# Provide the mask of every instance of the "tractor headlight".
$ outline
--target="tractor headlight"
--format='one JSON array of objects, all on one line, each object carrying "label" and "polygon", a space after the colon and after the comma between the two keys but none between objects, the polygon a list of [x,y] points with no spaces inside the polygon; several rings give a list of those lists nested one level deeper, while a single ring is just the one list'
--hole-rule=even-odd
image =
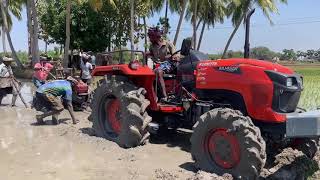
[{"label": "tractor headlight", "polygon": [[293,78],[287,78],[286,82],[286,86],[289,87],[293,86]]},{"label": "tractor headlight", "polygon": [[301,76],[296,74],[290,75],[278,72],[266,70],[266,73],[270,79],[271,80],[275,83],[284,87],[291,88],[302,88],[302,78]]}]

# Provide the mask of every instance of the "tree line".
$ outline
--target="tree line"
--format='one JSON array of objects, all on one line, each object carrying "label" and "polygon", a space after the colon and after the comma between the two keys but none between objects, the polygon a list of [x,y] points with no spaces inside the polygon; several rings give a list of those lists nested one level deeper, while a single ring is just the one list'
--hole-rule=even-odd
[{"label": "tree line", "polygon": [[[232,21],[234,29],[226,43],[224,50],[220,57],[225,58],[227,55],[229,46],[234,36],[239,28],[243,24],[248,13],[255,8],[260,8],[266,17],[272,22],[270,17],[270,13],[278,13],[277,7],[278,3],[287,3],[287,0],[200,0],[98,0],[1,0],[1,16],[4,20],[0,22],[2,26],[2,32],[3,40],[6,35],[13,56],[19,66],[21,66],[19,59],[15,54],[10,35],[10,29],[12,25],[11,15],[21,19],[21,13],[24,6],[27,10],[28,24],[28,41],[29,47],[28,51],[33,63],[39,61],[39,52],[38,39],[44,40],[47,45],[51,43],[61,44],[61,49],[64,49],[64,58],[66,63],[70,50],[77,49],[89,50],[97,52],[105,50],[120,49],[130,43],[132,50],[142,39],[147,44],[146,34],[148,26],[145,21],[156,13],[160,13],[164,7],[165,13],[159,21],[159,24],[165,33],[169,33],[171,28],[175,28],[175,35],[172,43],[176,44],[182,26],[182,22],[186,21],[192,24],[192,31],[191,35],[194,49],[200,49],[203,38],[204,31],[210,28],[214,28],[218,24],[222,23],[229,17]],[[170,27],[170,19],[168,15],[169,11],[179,15],[179,21],[177,27]]]},{"label": "tree line", "polygon": [[[316,61],[320,61],[320,49],[316,50],[312,50],[312,49],[304,51],[296,51],[292,49],[284,49],[280,52],[276,52],[271,50],[267,47],[260,46],[262,47],[255,47],[250,49],[250,57],[255,59],[264,60],[272,60],[277,61],[275,60],[286,61],[308,61],[312,62]],[[244,56],[243,51],[236,51],[229,50],[226,54],[226,58],[241,58]],[[221,55],[222,54],[211,54],[209,55],[211,59],[220,59]]]}]

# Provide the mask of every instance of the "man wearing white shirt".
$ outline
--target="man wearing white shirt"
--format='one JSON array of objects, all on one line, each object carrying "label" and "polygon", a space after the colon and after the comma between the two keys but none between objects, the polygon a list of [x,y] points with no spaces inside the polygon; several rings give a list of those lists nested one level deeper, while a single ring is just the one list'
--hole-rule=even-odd
[{"label": "man wearing white shirt", "polygon": [[88,84],[89,85],[90,85],[92,77],[91,74],[93,67],[91,63],[89,62],[90,60],[90,56],[86,54],[84,54],[82,55],[81,64],[81,71],[82,69],[81,77],[82,81]]},{"label": "man wearing white shirt", "polygon": [[0,105],[4,96],[5,97],[8,94],[13,94],[11,106],[15,106],[15,104],[17,97],[18,93],[16,89],[14,88],[13,87],[13,83],[15,83],[18,85],[15,87],[19,87],[19,82],[15,82],[13,78],[13,72],[11,66],[13,59],[11,58],[4,57],[2,61],[3,61],[0,65]]}]

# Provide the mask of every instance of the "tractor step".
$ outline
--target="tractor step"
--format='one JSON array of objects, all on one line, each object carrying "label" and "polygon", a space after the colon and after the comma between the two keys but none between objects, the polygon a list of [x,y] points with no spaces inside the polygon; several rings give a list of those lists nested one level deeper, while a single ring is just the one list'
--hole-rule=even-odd
[{"label": "tractor step", "polygon": [[312,111],[300,113],[295,113],[289,114],[287,115],[286,130],[286,134],[288,138],[300,138],[307,137],[305,138],[319,137],[320,135],[320,110],[314,110],[316,111]]}]

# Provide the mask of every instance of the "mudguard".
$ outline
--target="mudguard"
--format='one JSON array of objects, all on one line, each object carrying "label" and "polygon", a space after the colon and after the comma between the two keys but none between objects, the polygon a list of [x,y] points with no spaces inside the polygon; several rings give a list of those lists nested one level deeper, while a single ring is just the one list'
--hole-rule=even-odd
[{"label": "mudguard", "polygon": [[147,66],[142,66],[142,65],[136,70],[129,68],[128,64],[121,64],[119,65],[100,66],[99,66],[95,68],[93,72],[92,71],[92,76],[102,76],[108,74],[119,74],[142,76],[142,75],[147,76],[155,76],[155,74],[152,69],[151,69]]}]

